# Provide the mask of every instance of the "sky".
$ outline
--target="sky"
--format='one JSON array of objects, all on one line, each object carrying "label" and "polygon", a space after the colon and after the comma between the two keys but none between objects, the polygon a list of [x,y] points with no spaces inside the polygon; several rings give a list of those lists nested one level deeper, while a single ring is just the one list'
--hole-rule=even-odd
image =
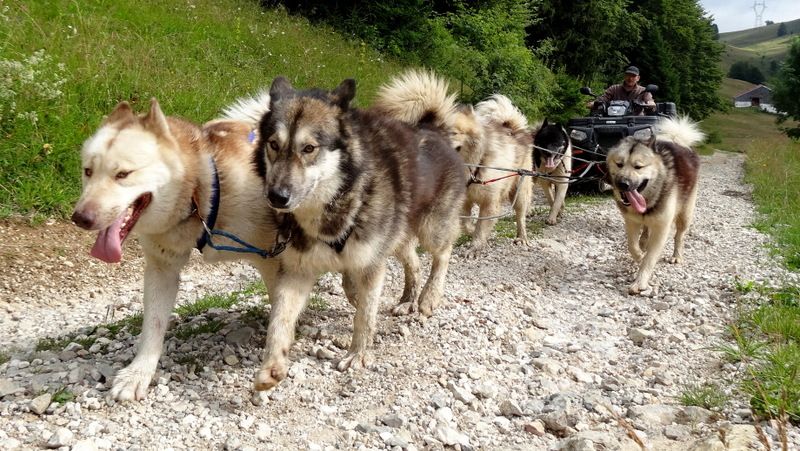
[{"label": "sky", "polygon": [[763,22],[770,20],[776,23],[793,20],[800,18],[800,1],[795,0],[699,0],[700,5],[714,18],[720,32],[736,31],[755,27],[756,14],[753,8],[755,3],[762,3],[766,6],[763,10],[762,17]]}]

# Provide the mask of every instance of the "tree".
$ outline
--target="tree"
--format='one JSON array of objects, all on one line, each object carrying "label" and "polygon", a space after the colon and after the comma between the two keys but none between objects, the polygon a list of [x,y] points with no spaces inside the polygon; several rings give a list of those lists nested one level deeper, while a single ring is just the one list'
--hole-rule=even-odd
[{"label": "tree", "polygon": [[[800,37],[795,37],[792,42],[788,55],[774,79],[774,87],[772,96],[775,107],[779,111],[786,114],[778,117],[778,122],[782,123],[789,119],[796,121],[800,121]],[[789,136],[795,139],[800,139],[800,126],[796,123],[794,127],[788,127],[784,128],[785,133]]]},{"label": "tree", "polygon": [[714,111],[725,109],[725,104],[716,93],[724,76],[719,64],[724,45],[714,40],[714,28],[710,18],[696,0],[642,0],[630,3],[630,10],[643,16],[646,21],[640,41],[628,54],[630,60],[641,68],[643,82],[659,84],[658,98],[675,102],[680,110],[697,120],[705,118]]},{"label": "tree", "polygon": [[751,83],[758,84],[762,83],[766,79],[758,67],[746,61],[737,61],[731,65],[727,76],[730,78],[747,81]]},{"label": "tree", "polygon": [[787,34],[787,28],[785,24],[786,23],[781,23],[778,28],[777,31],[777,36],[780,37],[781,37]]},{"label": "tree", "polygon": [[552,71],[563,69],[568,74],[585,81],[617,79],[621,76],[621,71],[627,62],[626,51],[640,41],[643,22],[641,15],[627,11],[629,0],[597,0],[589,2],[580,0],[539,0],[534,23],[527,28],[528,35],[527,40],[528,46],[541,56]]}]

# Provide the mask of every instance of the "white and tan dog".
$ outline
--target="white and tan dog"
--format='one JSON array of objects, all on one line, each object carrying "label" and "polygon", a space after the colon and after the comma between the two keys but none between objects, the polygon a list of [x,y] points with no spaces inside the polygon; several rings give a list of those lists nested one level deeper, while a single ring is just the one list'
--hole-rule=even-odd
[{"label": "white and tan dog", "polygon": [[[133,232],[137,235],[144,252],[144,308],[142,330],[135,359],[114,378],[111,394],[117,400],[138,400],[145,397],[161,355],[166,330],[176,299],[181,271],[195,246],[201,247],[205,261],[213,262],[245,258],[256,267],[269,288],[277,266],[275,261],[252,254],[220,252],[207,246],[201,218],[208,222],[215,222],[215,226],[263,249],[270,249],[275,239],[275,228],[270,214],[258,205],[263,203],[262,182],[255,169],[253,129],[261,115],[269,109],[269,95],[264,93],[256,97],[240,101],[226,111],[226,117],[200,126],[178,118],[165,116],[156,100],[152,99],[149,112],[137,116],[126,102],[120,103],[85,143],[82,150],[83,190],[71,219],[80,227],[98,232],[97,240],[91,252],[93,256],[110,263],[121,261],[123,241]],[[214,238],[216,244],[235,244],[223,238]]]},{"label": "white and tan dog", "polygon": [[696,124],[685,118],[663,120],[657,128],[655,136],[645,142],[628,136],[612,148],[607,155],[608,172],[617,205],[624,218],[629,252],[635,261],[641,263],[635,280],[628,290],[630,294],[651,294],[650,280],[657,261],[661,256],[673,224],[676,228],[673,256],[668,260],[672,263],[680,263],[683,259],[684,237],[692,221],[697,195],[697,181],[699,170],[699,157],[690,147],[702,141],[703,136]]}]

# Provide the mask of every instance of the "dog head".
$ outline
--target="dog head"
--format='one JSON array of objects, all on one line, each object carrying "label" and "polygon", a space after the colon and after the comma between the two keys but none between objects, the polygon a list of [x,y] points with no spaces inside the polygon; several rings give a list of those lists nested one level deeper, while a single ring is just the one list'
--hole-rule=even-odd
[{"label": "dog head", "polygon": [[460,154],[465,163],[470,164],[480,164],[482,157],[482,148],[481,144],[483,137],[483,126],[474,108],[470,105],[460,105],[453,116],[452,121],[452,127],[450,133],[450,139],[454,149]]},{"label": "dog head", "polygon": [[260,136],[258,146],[259,170],[265,181],[264,192],[270,206],[278,211],[291,212],[302,205],[314,208],[306,199],[326,203],[336,194],[344,176],[338,169],[343,158],[342,153],[346,146],[342,126],[342,116],[348,111],[350,103],[355,95],[355,81],[351,79],[344,80],[338,87],[331,91],[316,89],[301,91],[295,90],[286,78],[279,77],[274,80],[270,90],[270,112],[265,115],[260,124]]},{"label": "dog head", "polygon": [[545,119],[542,125],[535,134],[534,139],[534,149],[533,154],[535,167],[540,168],[552,169],[558,166],[571,145],[569,136],[563,126],[556,124],[551,124]]},{"label": "dog head", "polygon": [[625,207],[630,207],[638,213],[643,214],[647,211],[648,205],[653,203],[659,194],[665,167],[663,162],[655,147],[655,142],[654,138],[644,141],[638,140],[632,137],[626,137],[610,150],[607,155],[608,172],[615,197],[618,203]]},{"label": "dog head", "polygon": [[98,230],[99,234],[91,252],[92,256],[111,263],[120,261],[122,254],[122,243],[134,228],[140,231],[156,232],[166,227],[167,218],[157,212],[173,212],[184,170],[178,151],[178,144],[170,130],[168,123],[156,100],[152,98],[149,112],[142,117],[137,117],[127,102],[120,103],[104,121],[96,132],[84,142],[82,150],[82,193],[71,218],[78,226],[88,230]]}]

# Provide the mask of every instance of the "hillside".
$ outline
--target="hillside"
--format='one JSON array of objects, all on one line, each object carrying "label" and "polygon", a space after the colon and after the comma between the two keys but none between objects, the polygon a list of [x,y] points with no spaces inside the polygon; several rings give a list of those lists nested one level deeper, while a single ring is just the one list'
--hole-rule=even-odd
[{"label": "hillside", "polygon": [[725,44],[725,49],[722,55],[721,64],[723,70],[726,75],[732,64],[738,61],[749,62],[757,67],[768,80],[773,75],[777,65],[784,60],[788,52],[792,39],[800,34],[800,19],[785,22],[787,29],[787,35],[777,37],[777,30],[780,24],[774,24],[756,28],[726,33],[720,33],[719,41]]},{"label": "hillside", "polygon": [[[770,25],[738,31],[722,33],[719,34],[719,40],[732,46],[742,48],[751,46],[760,43],[771,40],[777,37],[777,33],[780,23],[776,23]],[[787,35],[795,35],[800,33],[800,19],[784,22],[787,29]]]}]

